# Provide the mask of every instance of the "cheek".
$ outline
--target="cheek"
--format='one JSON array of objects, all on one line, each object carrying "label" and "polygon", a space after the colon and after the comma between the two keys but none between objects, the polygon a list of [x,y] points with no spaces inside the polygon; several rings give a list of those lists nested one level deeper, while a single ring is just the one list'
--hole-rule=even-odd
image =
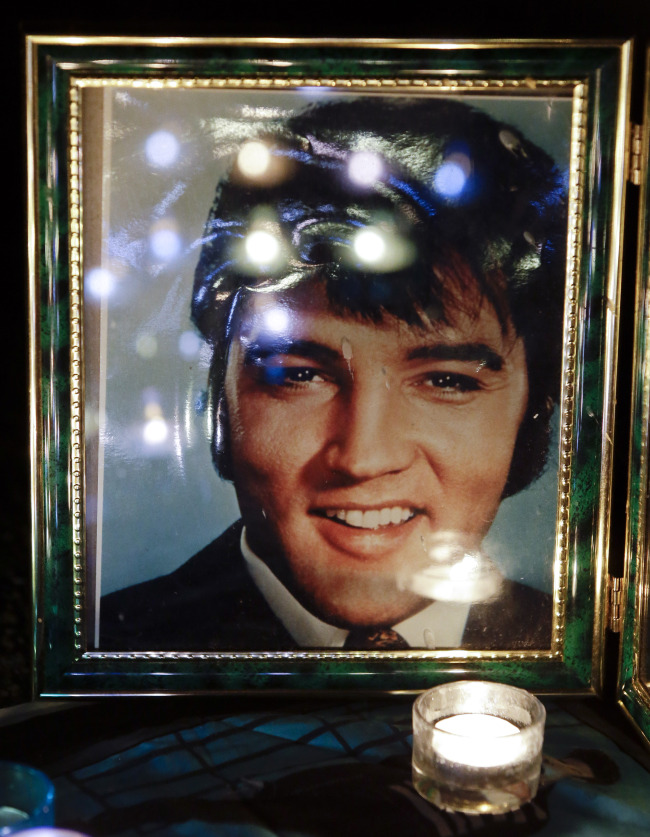
[{"label": "cheek", "polygon": [[526,405],[526,392],[520,388],[515,393],[505,397],[497,397],[474,412],[459,413],[435,425],[427,443],[429,460],[442,482],[458,493],[459,502],[489,506],[499,503],[510,469],[517,436]]},{"label": "cheek", "polygon": [[324,431],[322,424],[315,416],[306,417],[304,411],[287,409],[281,402],[263,396],[254,398],[244,395],[235,399],[230,416],[231,449],[236,482],[240,480],[262,492],[267,488],[276,494],[285,496],[296,488],[306,477],[310,463],[316,459],[323,443]]},{"label": "cheek", "polygon": [[231,418],[231,449],[236,486],[243,481],[250,486],[250,480],[263,481],[279,481],[283,478],[286,467],[288,451],[285,437],[269,422],[261,419],[258,413],[249,414],[248,410],[238,411]]}]

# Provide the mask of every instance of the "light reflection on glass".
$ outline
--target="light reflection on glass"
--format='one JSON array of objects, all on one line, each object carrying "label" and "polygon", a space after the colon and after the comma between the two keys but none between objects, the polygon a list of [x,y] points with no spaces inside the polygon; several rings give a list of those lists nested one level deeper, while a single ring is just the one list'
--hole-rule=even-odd
[{"label": "light reflection on glass", "polygon": [[359,185],[366,186],[371,186],[380,179],[383,173],[383,165],[380,157],[373,152],[361,151],[351,155],[348,165],[348,174],[351,180]]},{"label": "light reflection on glass", "polygon": [[280,243],[276,236],[264,230],[255,230],[247,235],[245,241],[245,250],[249,261],[258,266],[268,266],[273,264],[279,258],[281,251]]},{"label": "light reflection on glass", "polygon": [[470,158],[465,154],[460,152],[456,152],[449,155],[435,172],[433,183],[435,190],[444,197],[449,198],[453,198],[457,197],[461,194],[465,187],[470,174],[472,166]]},{"label": "light reflection on glass", "polygon": [[185,438],[185,444],[190,448],[192,447],[193,437],[193,422],[196,412],[196,394],[194,390],[192,382],[188,380],[188,385],[183,404],[183,426]]},{"label": "light reflection on glass", "polygon": [[168,435],[168,427],[166,422],[161,416],[157,416],[146,421],[143,428],[143,440],[149,445],[158,445],[165,441]]},{"label": "light reflection on glass", "polygon": [[249,141],[242,146],[237,157],[237,164],[241,172],[247,177],[254,178],[264,175],[268,170],[271,163],[271,154],[267,146],[263,143],[259,141]]},{"label": "light reflection on glass", "polygon": [[144,418],[145,420],[142,431],[143,441],[150,446],[159,446],[167,439],[168,433],[168,425],[164,418],[159,395],[155,388],[149,387],[142,392],[142,397],[144,404]]},{"label": "light reflection on glass", "polygon": [[437,192],[447,197],[456,197],[461,193],[465,185],[467,179],[465,174],[461,167],[456,163],[452,162],[445,162],[436,172],[434,178],[434,186]]},{"label": "light reflection on glass", "polygon": [[145,147],[145,154],[148,162],[154,166],[164,168],[173,164],[177,158],[180,150],[180,145],[176,137],[171,132],[164,130],[160,130],[151,135],[146,142]]},{"label": "light reflection on glass", "polygon": [[365,227],[358,231],[354,237],[352,243],[354,254],[361,264],[370,267],[376,272],[380,273],[393,271],[405,268],[412,262],[416,254],[416,250],[412,243],[399,235],[388,225]]},{"label": "light reflection on glass", "polygon": [[358,232],[354,239],[354,251],[360,260],[369,264],[374,264],[380,262],[386,253],[386,243],[383,237],[378,231],[368,228]]},{"label": "light reflection on glass", "polygon": [[432,536],[426,546],[427,563],[422,566],[409,576],[397,579],[401,589],[408,589],[423,597],[439,601],[461,603],[471,603],[488,600],[499,594],[503,581],[502,574],[495,564],[483,551],[467,542],[467,538],[462,533],[444,532]]},{"label": "light reflection on glass", "polygon": [[158,343],[156,337],[151,334],[143,334],[136,339],[136,351],[139,356],[145,359],[150,359],[156,356],[158,349]]},{"label": "light reflection on glass", "polygon": [[176,257],[180,252],[182,244],[180,235],[172,228],[166,226],[157,229],[151,232],[149,239],[150,248],[155,257],[164,261],[168,261]]},{"label": "light reflection on glass", "polygon": [[202,341],[198,335],[192,331],[185,331],[179,336],[178,345],[179,353],[184,360],[189,361],[197,359],[202,347]]},{"label": "light reflection on glass", "polygon": [[92,296],[98,299],[104,298],[110,296],[114,289],[116,281],[115,276],[109,271],[103,268],[93,268],[85,275],[85,290]]},{"label": "light reflection on glass", "polygon": [[263,319],[265,330],[274,333],[283,333],[288,329],[290,322],[290,318],[288,312],[283,308],[274,306],[266,309],[263,315]]},{"label": "light reflection on glass", "polygon": [[178,465],[180,475],[184,475],[185,470],[184,465],[184,444],[181,438],[181,428],[177,409],[175,412],[173,424],[173,445],[174,451]]}]

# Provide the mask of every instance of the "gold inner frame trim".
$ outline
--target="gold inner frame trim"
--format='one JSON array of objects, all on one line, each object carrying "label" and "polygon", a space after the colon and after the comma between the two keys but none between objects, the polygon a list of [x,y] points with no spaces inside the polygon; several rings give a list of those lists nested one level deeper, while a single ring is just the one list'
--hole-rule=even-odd
[{"label": "gold inner frame trim", "polygon": [[418,649],[390,651],[342,650],[323,651],[302,649],[295,651],[218,651],[200,652],[166,651],[136,652],[86,651],[80,659],[86,660],[111,659],[158,660],[170,661],[199,659],[212,660],[257,660],[261,659],[284,660],[289,659],[308,660],[375,659],[422,660],[426,659],[455,662],[478,660],[502,661],[507,660],[524,660],[528,661],[558,659],[560,654],[542,650],[520,651],[486,651],[449,649],[435,650]]},{"label": "gold inner frame trim", "polygon": [[[70,282],[71,498],[73,513],[74,609],[74,641],[78,660],[111,659],[156,660],[203,659],[228,660],[282,659],[293,658],[300,660],[382,659],[460,661],[477,660],[559,660],[563,655],[568,575],[569,508],[572,457],[577,324],[577,292],[580,273],[581,221],[585,173],[587,86],[581,79],[542,79],[392,78],[201,78],[73,76],[70,81],[69,104],[69,130]],[[548,95],[553,90],[571,94],[573,105],[569,182],[565,313],[561,407],[560,456],[555,553],[553,564],[553,622],[551,649],[516,651],[474,651],[458,649],[398,651],[361,651],[141,652],[87,651],[85,605],[87,571],[85,550],[84,379],[83,350],[83,138],[81,132],[81,92],[83,88],[105,88],[109,87],[159,89],[230,89],[261,90],[318,87],[402,93],[495,93]]]},{"label": "gold inner frame trim", "polygon": [[563,351],[563,375],[561,397],[561,415],[559,477],[559,489],[554,570],[554,611],[552,649],[560,653],[563,646],[565,630],[566,597],[568,585],[568,549],[574,413],[577,324],[577,291],[580,274],[580,251],[582,243],[581,224],[585,170],[587,89],[585,84],[577,84],[574,89],[570,160],[571,165],[569,178],[565,315],[565,333]]},{"label": "gold inner frame trim", "polygon": [[84,465],[84,433],[83,410],[84,387],[83,348],[83,251],[81,181],[82,146],[80,128],[80,90],[73,84],[70,91],[69,140],[69,182],[68,186],[70,214],[69,223],[70,237],[70,369],[71,423],[71,472],[74,605],[74,637],[75,649],[82,649],[85,640],[84,619],[84,602],[86,566],[85,562]]},{"label": "gold inner frame trim", "polygon": [[120,87],[154,89],[289,89],[299,87],[319,87],[349,89],[425,89],[448,91],[470,90],[477,91],[519,91],[525,94],[538,91],[548,93],[549,89],[574,90],[582,84],[581,79],[564,79],[556,80],[527,78],[519,79],[465,79],[449,77],[437,78],[386,78],[350,79],[302,77],[298,78],[238,78],[234,77],[214,78],[157,78],[136,78],[90,76],[73,78],[70,85],[74,88],[95,87]]}]

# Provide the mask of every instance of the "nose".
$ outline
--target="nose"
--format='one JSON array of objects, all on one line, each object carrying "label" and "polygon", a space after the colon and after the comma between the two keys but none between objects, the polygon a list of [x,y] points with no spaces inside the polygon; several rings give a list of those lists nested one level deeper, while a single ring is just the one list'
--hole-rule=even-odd
[{"label": "nose", "polygon": [[371,382],[355,383],[346,394],[341,394],[339,407],[333,419],[335,423],[330,441],[325,453],[327,466],[331,470],[355,480],[363,480],[404,470],[412,463],[415,453],[415,446],[409,436],[409,424],[403,399],[399,392],[388,387],[385,377],[381,376]]}]

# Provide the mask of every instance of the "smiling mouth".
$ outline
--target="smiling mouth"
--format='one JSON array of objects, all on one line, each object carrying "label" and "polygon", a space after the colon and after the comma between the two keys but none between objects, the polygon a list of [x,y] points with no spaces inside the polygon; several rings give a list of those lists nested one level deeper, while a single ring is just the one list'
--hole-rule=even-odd
[{"label": "smiling mouth", "polygon": [[333,508],[325,509],[322,515],[334,522],[339,523],[348,527],[357,529],[374,530],[386,527],[399,525],[407,522],[416,515],[416,509],[399,506],[395,506],[378,509],[365,510],[359,509],[341,509]]}]

